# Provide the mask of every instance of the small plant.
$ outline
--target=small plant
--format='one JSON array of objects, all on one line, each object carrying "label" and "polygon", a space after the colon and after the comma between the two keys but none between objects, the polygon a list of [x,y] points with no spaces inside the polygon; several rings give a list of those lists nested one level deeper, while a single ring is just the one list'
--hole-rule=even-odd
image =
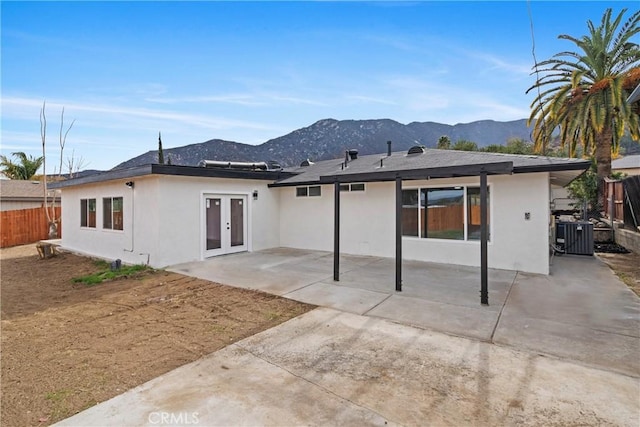
[{"label": "small plant", "polygon": [[49,401],[52,407],[51,412],[51,416],[54,419],[59,419],[64,418],[68,416],[70,411],[68,406],[67,399],[71,393],[71,391],[66,389],[46,393],[45,399]]},{"label": "small plant", "polygon": [[100,267],[101,271],[88,275],[72,279],[74,283],[83,283],[88,286],[96,285],[105,281],[112,280],[122,277],[127,277],[140,275],[143,272],[151,270],[150,267],[141,264],[135,265],[125,265],[117,270],[110,270],[110,264],[104,261],[96,261],[96,266]]}]

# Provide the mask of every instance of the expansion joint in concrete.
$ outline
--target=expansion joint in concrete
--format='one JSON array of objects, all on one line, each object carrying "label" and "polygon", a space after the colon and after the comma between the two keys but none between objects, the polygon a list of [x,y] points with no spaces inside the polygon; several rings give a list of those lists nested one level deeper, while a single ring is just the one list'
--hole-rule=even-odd
[{"label": "expansion joint in concrete", "polygon": [[508,301],[509,301],[510,295],[514,285],[517,279],[519,272],[516,272],[516,273],[511,284],[510,284],[508,292],[503,304],[498,315],[498,316],[490,337],[489,340],[490,343],[494,343],[494,336],[496,332],[501,319],[501,317],[506,306]]}]

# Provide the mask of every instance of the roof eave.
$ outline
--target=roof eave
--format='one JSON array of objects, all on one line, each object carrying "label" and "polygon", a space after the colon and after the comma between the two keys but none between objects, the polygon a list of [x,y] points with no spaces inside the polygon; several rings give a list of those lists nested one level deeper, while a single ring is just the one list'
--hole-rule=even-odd
[{"label": "roof eave", "polygon": [[591,166],[591,162],[587,160],[582,161],[578,161],[569,163],[540,165],[522,166],[514,167],[513,173],[525,173],[548,172],[561,171],[582,170],[586,170]]},{"label": "roof eave", "polygon": [[147,165],[124,169],[113,170],[102,173],[80,178],[76,178],[68,180],[50,184],[49,188],[60,188],[118,180],[134,178],[149,175],[185,176],[217,178],[248,179],[274,181],[280,179],[285,179],[294,175],[290,173],[281,171],[250,171],[189,166],[150,164]]},{"label": "roof eave", "polygon": [[320,183],[328,183],[375,182],[393,181],[398,178],[405,180],[414,180],[440,178],[447,178],[467,176],[478,176],[484,173],[489,175],[504,174],[510,174],[513,170],[513,162],[508,161],[506,162],[496,162],[480,164],[414,169],[381,171],[357,173],[350,173],[320,176]]}]

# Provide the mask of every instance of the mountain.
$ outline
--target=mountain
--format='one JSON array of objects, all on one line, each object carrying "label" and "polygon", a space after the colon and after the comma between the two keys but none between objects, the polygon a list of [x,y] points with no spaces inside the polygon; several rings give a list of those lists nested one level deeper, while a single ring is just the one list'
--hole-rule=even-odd
[{"label": "mountain", "polygon": [[[414,145],[421,144],[430,147],[435,147],[439,138],[444,135],[448,136],[453,143],[462,139],[476,142],[480,148],[492,144],[505,144],[509,138],[520,138],[530,142],[530,132],[525,119],[506,122],[486,120],[463,124],[449,125],[432,122],[415,122],[405,125],[389,119],[367,120],[345,120],[323,119],[307,127],[296,130],[288,134],[265,142],[259,145],[251,145],[218,139],[164,150],[165,161],[171,160],[174,165],[196,165],[202,160],[257,161],[266,161],[275,160],[283,166],[293,166],[308,158],[315,161],[341,157],[346,149],[358,149],[361,154],[371,154],[387,152],[387,141],[392,141],[392,150],[397,151],[405,150]],[[153,150],[119,164],[114,169],[129,167],[158,162],[157,150]]]}]

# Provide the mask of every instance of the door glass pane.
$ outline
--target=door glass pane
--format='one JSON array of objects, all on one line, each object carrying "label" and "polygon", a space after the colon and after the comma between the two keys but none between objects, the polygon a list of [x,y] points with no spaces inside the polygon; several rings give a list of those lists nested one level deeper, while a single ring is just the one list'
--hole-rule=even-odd
[{"label": "door glass pane", "polygon": [[221,199],[217,198],[213,198],[211,199],[206,199],[206,249],[209,250],[221,248]]},{"label": "door glass pane", "polygon": [[461,188],[435,188],[433,189],[422,189],[422,195],[426,200],[427,207],[426,211],[425,232],[422,237],[432,238],[462,240],[464,239],[464,211],[463,207],[464,197],[464,190]]},{"label": "door glass pane", "polygon": [[230,238],[231,246],[242,246],[244,243],[244,206],[243,199],[230,198]]},{"label": "door glass pane", "polygon": [[414,190],[402,190],[402,235],[407,236],[418,236],[418,189]]}]

